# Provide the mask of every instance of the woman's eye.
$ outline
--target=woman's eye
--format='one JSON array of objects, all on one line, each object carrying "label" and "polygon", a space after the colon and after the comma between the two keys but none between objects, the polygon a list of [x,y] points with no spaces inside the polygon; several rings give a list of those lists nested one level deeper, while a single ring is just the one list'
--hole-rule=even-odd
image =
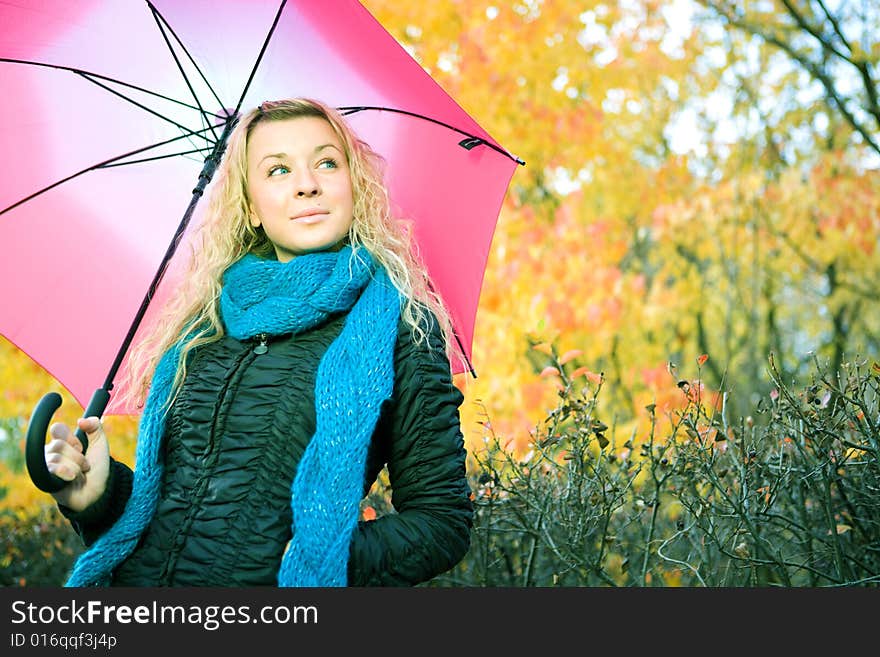
[{"label": "woman's eye", "polygon": [[337,164],[336,160],[328,158],[323,160],[318,163],[318,168],[337,168]]},{"label": "woman's eye", "polygon": [[277,174],[289,173],[289,169],[283,165],[275,165],[268,170],[268,176],[273,176]]}]

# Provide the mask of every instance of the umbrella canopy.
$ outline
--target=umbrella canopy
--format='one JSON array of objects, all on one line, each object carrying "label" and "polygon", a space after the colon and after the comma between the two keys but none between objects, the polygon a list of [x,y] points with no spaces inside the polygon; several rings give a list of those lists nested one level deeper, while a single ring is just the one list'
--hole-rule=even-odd
[{"label": "umbrella canopy", "polygon": [[[211,173],[205,160],[228,135],[229,117],[265,101],[302,95],[318,99],[342,110],[359,136],[386,158],[389,194],[400,215],[413,220],[416,240],[433,284],[450,311],[457,337],[469,362],[453,363],[457,372],[469,367],[475,317],[487,256],[500,207],[518,159],[504,149],[460,107],[356,0],[153,0],[21,0],[0,5],[0,150],[0,245],[0,332],[64,385],[83,407],[101,381],[110,380],[136,331],[168,290],[174,263],[166,265],[190,216],[198,222],[198,198]],[[111,399],[105,413],[134,413]]]}]

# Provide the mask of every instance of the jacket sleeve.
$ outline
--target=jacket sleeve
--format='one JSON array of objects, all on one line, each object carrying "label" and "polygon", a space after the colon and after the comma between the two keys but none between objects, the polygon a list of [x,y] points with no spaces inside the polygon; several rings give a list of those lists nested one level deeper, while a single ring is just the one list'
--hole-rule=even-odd
[{"label": "jacket sleeve", "polygon": [[92,504],[81,511],[75,511],[61,504],[57,506],[63,516],[69,520],[73,528],[81,538],[86,546],[90,545],[109,529],[122,514],[132,491],[133,473],[128,466],[111,458],[107,486],[101,497]]},{"label": "jacket sleeve", "polygon": [[375,520],[359,522],[353,537],[348,572],[349,586],[412,586],[429,580],[455,566],[469,549],[473,511],[466,471],[466,452],[460,425],[459,407],[464,398],[453,383],[448,359],[442,349],[435,321],[429,337],[435,349],[429,350],[425,344],[415,345],[406,327],[399,334],[395,357],[395,388],[386,418],[377,425],[377,431],[389,433],[374,438],[388,442],[388,470],[394,511]]}]

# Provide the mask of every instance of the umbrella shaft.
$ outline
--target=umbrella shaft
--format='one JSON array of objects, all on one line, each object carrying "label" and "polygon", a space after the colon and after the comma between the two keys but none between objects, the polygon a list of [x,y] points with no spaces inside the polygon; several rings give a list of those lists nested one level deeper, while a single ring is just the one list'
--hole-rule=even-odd
[{"label": "umbrella shaft", "polygon": [[192,196],[188,206],[140,306],[113,362],[104,383],[102,390],[109,392],[113,388],[115,377],[128,349],[164,275],[168,265],[176,250],[182,236],[200,199],[213,176],[225,150],[228,139],[238,119],[238,116],[227,119],[226,126],[221,136],[210,155],[206,159],[203,167],[198,177],[198,183],[192,191]]}]

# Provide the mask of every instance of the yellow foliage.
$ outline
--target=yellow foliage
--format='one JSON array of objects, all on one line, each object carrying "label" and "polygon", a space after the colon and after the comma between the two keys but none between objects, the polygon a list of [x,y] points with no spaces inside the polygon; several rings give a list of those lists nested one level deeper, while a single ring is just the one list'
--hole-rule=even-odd
[{"label": "yellow foliage", "polygon": [[54,499],[47,493],[41,491],[33,485],[26,473],[15,473],[4,463],[0,461],[0,490],[5,491],[0,499],[0,509],[23,511],[37,513],[42,506],[55,506]]},{"label": "yellow foliage", "polygon": [[[14,449],[23,455],[26,424],[33,411],[34,407],[44,394],[51,391],[58,392],[62,397],[62,403],[52,421],[64,422],[73,427],[84,409],[62,385],[13,344],[0,336],[0,389],[4,389],[0,401],[0,419],[19,420],[22,431],[9,437],[15,444]],[[53,498],[35,487],[25,469],[13,470],[7,462],[0,460],[0,500],[0,509],[15,510],[36,514],[44,506],[55,506]],[[135,450],[138,417],[125,416],[106,416],[103,420],[113,457],[133,467]]]},{"label": "yellow foliage", "polygon": [[[721,42],[709,31],[692,30],[672,52],[662,41],[670,31],[669,2],[602,3],[573,1],[511,5],[483,0],[465,3],[452,0],[412,5],[385,0],[364,2],[394,36],[413,50],[420,62],[500,143],[525,159],[527,166],[516,171],[501,213],[486,270],[476,328],[473,360],[479,379],[465,388],[467,404],[478,396],[490,409],[496,431],[506,430],[517,445],[541,419],[553,390],[534,379],[551,364],[528,355],[528,347],[552,357],[551,344],[577,350],[581,373],[606,371],[608,412],[618,417],[618,427],[634,421],[642,438],[651,423],[644,406],[655,403],[658,418],[686,402],[671,378],[654,385],[636,375],[671,360],[692,363],[703,353],[712,357],[700,366],[717,387],[724,369],[729,377],[763,359],[769,343],[758,343],[754,323],[784,296],[768,297],[791,279],[797,286],[833,262],[860,278],[878,277],[878,266],[871,259],[880,229],[876,173],[854,171],[842,155],[829,153],[805,180],[796,166],[776,179],[769,178],[764,157],[752,158],[752,143],[715,144],[731,153],[717,164],[723,175],[718,181],[697,175],[692,153],[663,152],[665,127],[690,96],[711,93],[719,86],[720,69],[700,70],[695,64],[710,49],[724,48],[731,64],[746,54],[737,35]],[[802,308],[778,311],[779,320],[819,337],[813,300]],[[798,83],[793,75],[766,81],[770,89]],[[842,288],[829,301],[832,308],[850,301]],[[775,10],[759,20],[783,24],[787,17]],[[802,110],[793,106],[786,119],[794,126]],[[556,179],[570,181],[563,192]],[[464,429],[479,438],[479,427]]]}]

